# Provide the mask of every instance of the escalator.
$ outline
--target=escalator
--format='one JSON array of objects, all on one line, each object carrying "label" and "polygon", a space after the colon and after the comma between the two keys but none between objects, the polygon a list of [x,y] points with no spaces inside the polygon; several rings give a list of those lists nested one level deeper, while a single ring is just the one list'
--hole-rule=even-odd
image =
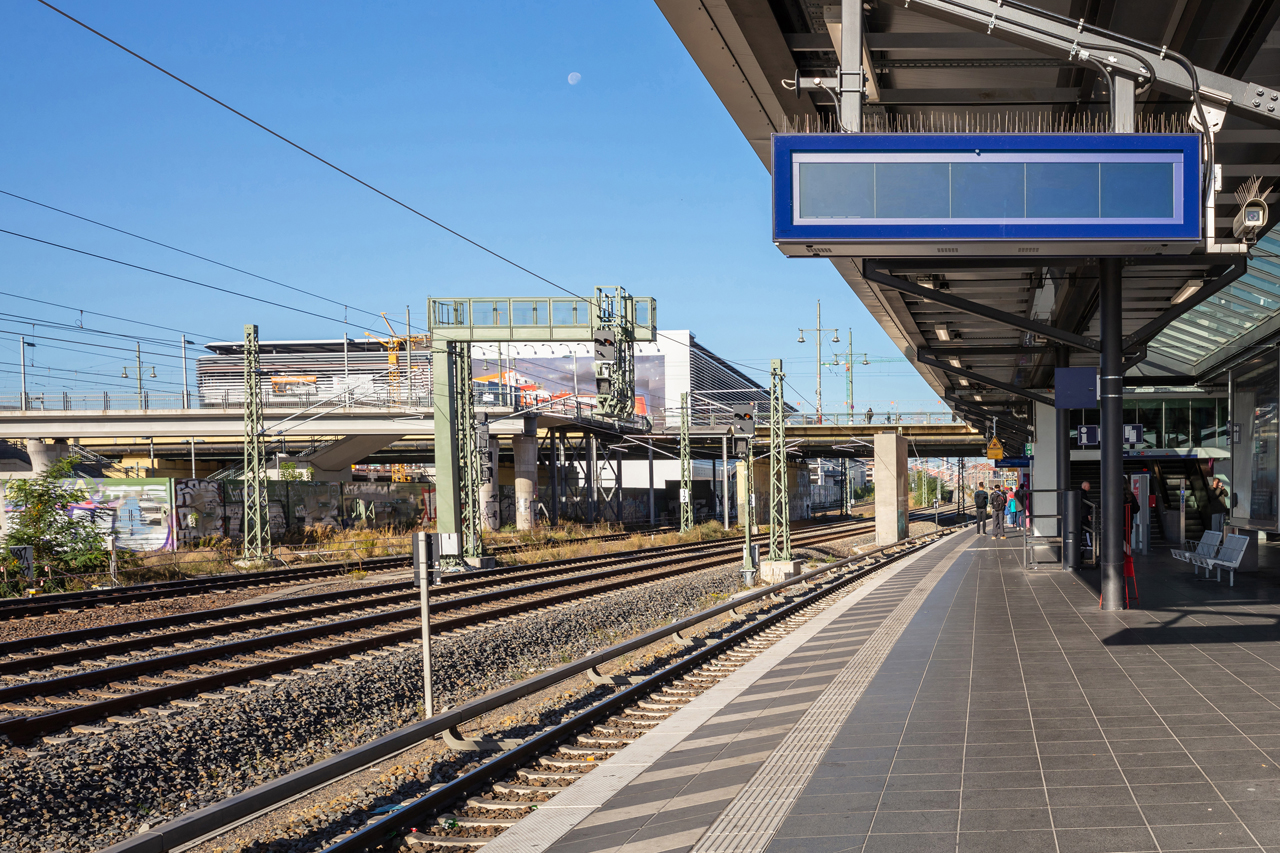
[{"label": "escalator", "polygon": [[[1187,492],[1186,539],[1198,540],[1211,524],[1209,486],[1212,476],[1209,472],[1210,459],[1167,458],[1124,459],[1124,472],[1126,476],[1145,472],[1151,475],[1150,491],[1157,501],[1152,520],[1151,546],[1180,547],[1179,493],[1184,484]],[[1079,490],[1083,482],[1090,482],[1093,496],[1089,499],[1096,502],[1100,473],[1100,463],[1096,460],[1071,462],[1071,488]]]}]

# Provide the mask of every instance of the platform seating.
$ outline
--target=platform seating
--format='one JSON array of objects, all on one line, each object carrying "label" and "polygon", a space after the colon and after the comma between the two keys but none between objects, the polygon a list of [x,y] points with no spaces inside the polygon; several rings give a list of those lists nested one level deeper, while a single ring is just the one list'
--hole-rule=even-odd
[{"label": "platform seating", "polygon": [[1209,570],[1216,570],[1217,580],[1221,581],[1221,573],[1224,568],[1229,572],[1229,586],[1234,586],[1234,572],[1238,570],[1248,544],[1250,540],[1247,536],[1232,534],[1227,537],[1221,549],[1215,557],[1205,559],[1199,564],[1204,565],[1207,579]]},{"label": "platform seating", "polygon": [[[1174,558],[1182,562],[1193,562],[1192,557],[1208,559],[1215,556],[1222,539],[1222,533],[1217,531],[1205,531],[1195,549],[1185,549],[1189,542],[1184,542],[1184,549],[1172,549],[1171,553]],[[1198,575],[1198,563],[1196,572]]]}]

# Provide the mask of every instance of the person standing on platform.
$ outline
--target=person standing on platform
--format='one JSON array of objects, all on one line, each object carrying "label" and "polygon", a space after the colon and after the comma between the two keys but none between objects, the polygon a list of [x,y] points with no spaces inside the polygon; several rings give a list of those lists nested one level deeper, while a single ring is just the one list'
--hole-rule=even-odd
[{"label": "person standing on platform", "polygon": [[992,513],[992,538],[1005,538],[1005,530],[1004,526],[1006,505],[1006,497],[1004,491],[997,486],[992,492],[990,498],[990,505]]},{"label": "person standing on platform", "polygon": [[1030,494],[1025,484],[1021,484],[1014,494],[1017,501],[1017,511],[1016,526],[1020,528],[1024,528],[1028,527],[1027,520],[1029,509]]},{"label": "person standing on platform", "polygon": [[975,525],[977,534],[981,535],[985,535],[987,531],[986,521],[989,496],[985,489],[985,482],[979,482],[973,496],[976,520]]},{"label": "person standing on platform", "polygon": [[1014,490],[1010,487],[1006,493],[1006,528],[1016,529],[1018,517],[1018,505]]},{"label": "person standing on platform", "polygon": [[1223,527],[1226,514],[1228,510],[1229,492],[1219,477],[1215,477],[1212,481],[1210,488],[1210,496],[1211,529],[1216,532],[1223,532]]},{"label": "person standing on platform", "polygon": [[865,413],[865,419],[867,424],[871,424],[873,420],[874,414],[873,410],[870,406]]}]

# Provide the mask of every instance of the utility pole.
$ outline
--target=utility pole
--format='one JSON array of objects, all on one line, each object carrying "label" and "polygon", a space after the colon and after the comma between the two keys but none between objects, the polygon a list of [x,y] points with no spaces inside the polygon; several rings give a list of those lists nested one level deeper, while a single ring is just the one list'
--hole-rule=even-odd
[{"label": "utility pole", "polygon": [[410,306],[406,306],[406,338],[407,360],[407,369],[408,383],[406,395],[407,405],[413,406],[413,360],[412,356],[413,348],[413,339],[411,331],[411,323]]},{"label": "utility pole", "polygon": [[692,499],[692,469],[691,462],[689,392],[681,392],[680,427],[680,471],[681,475],[680,496],[680,531],[684,532],[690,529],[694,522]]},{"label": "utility pole", "polygon": [[182,407],[185,409],[190,407],[190,402],[188,386],[187,359],[187,342],[184,335],[181,335],[181,342],[182,366],[183,380],[183,403]]},{"label": "utility pole", "polygon": [[244,450],[243,479],[244,537],[243,559],[256,564],[269,559],[272,554],[267,490],[266,461],[263,445],[264,420],[261,393],[258,329],[257,325],[245,324],[244,363],[243,442]]},{"label": "utility pole", "polygon": [[27,346],[24,335],[19,337],[20,345],[19,349],[21,382],[21,388],[20,409],[25,411],[28,407],[28,403],[25,366],[25,350]]},{"label": "utility pole", "polygon": [[817,303],[817,327],[813,329],[800,329],[798,343],[805,343],[804,332],[811,331],[815,333],[817,354],[815,415],[817,424],[823,423],[822,412],[822,391],[821,376],[824,365],[821,353],[822,334],[828,331],[833,332],[832,343],[839,343],[838,329],[828,329],[821,327],[821,314],[820,299]]},{"label": "utility pole", "polygon": [[[146,409],[143,385],[143,372],[144,366],[142,363],[140,351],[140,342],[136,344],[136,372],[137,386],[138,410]],[[128,368],[125,366],[122,370],[121,378],[128,379]],[[150,366],[150,378],[156,378],[155,365]]]},{"label": "utility pole", "polygon": [[785,406],[783,398],[783,384],[785,377],[780,359],[773,359],[771,366],[770,413],[770,560],[791,560],[790,544],[788,484],[785,451]]}]

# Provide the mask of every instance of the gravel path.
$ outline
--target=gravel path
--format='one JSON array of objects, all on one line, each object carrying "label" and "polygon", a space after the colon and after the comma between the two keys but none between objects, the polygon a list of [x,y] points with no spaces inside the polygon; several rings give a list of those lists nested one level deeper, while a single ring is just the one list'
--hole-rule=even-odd
[{"label": "gravel path", "polygon": [[[69,743],[37,747],[45,753],[34,757],[15,749],[0,754],[0,849],[7,851],[86,851],[101,848],[142,830],[377,737],[420,718],[421,655],[419,649],[395,647],[384,657],[301,678],[273,689],[264,688],[133,725],[107,726],[106,733],[85,735]],[[712,569],[438,639],[432,643],[437,695],[442,703],[454,705],[703,608],[740,585],[735,567]]]}]

